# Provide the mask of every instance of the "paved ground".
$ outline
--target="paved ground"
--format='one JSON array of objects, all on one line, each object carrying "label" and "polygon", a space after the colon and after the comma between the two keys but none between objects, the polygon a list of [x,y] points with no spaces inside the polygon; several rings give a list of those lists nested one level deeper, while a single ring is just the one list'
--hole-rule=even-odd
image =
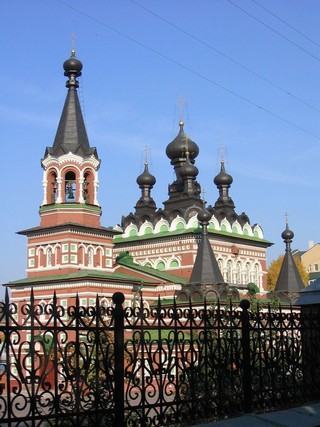
[{"label": "paved ground", "polygon": [[213,423],[203,424],[197,427],[320,427],[320,401],[315,401],[297,408],[258,415],[252,414],[245,415],[238,418],[230,419]]}]

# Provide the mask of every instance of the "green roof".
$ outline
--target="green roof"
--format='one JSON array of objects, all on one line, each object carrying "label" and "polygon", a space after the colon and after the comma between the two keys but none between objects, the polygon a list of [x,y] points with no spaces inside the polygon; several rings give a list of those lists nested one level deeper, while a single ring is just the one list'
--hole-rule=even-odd
[{"label": "green roof", "polygon": [[142,266],[134,262],[132,256],[127,252],[125,252],[120,254],[117,258],[117,263],[121,265],[126,266],[140,272],[157,277],[168,282],[178,283],[179,284],[183,284],[188,283],[186,279],[179,277],[175,275],[146,266]]},{"label": "green roof", "polygon": [[109,273],[93,270],[80,270],[74,273],[65,274],[50,276],[46,276],[30,278],[26,278],[14,281],[8,283],[8,285],[19,285],[35,283],[48,282],[54,282],[64,280],[71,281],[75,279],[84,279],[88,278],[95,279],[118,280],[136,282],[136,281],[140,283],[141,279],[132,276],[128,274],[115,272],[113,273]]}]

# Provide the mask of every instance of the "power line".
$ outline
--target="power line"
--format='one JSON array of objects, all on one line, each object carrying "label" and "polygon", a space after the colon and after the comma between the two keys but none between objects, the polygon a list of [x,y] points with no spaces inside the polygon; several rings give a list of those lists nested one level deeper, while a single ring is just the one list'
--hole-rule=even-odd
[{"label": "power line", "polygon": [[293,45],[299,49],[315,59],[320,62],[320,58],[316,56],[288,38],[261,20],[250,13],[246,10],[240,6],[236,4],[231,0],[227,0],[229,3],[243,12],[273,32]]},{"label": "power line", "polygon": [[185,65],[180,63],[174,59],[173,59],[149,46],[114,28],[106,24],[102,21],[66,3],[62,0],[55,0],[78,13],[97,23],[111,31],[142,47],[147,50],[187,71],[196,76],[234,96],[243,101],[278,119],[283,122],[290,125],[295,128],[315,138],[320,140],[320,136],[317,135],[307,130],[285,118],[277,114],[253,101],[222,85],[209,78]]},{"label": "power line", "polygon": [[247,66],[243,64],[221,51],[204,41],[195,36],[194,35],[171,22],[149,9],[134,0],[129,0],[134,4],[138,6],[162,21],[171,26],[180,32],[184,34],[208,48],[214,51],[225,58],[259,78],[289,96],[316,111],[320,113],[320,109],[314,106],[295,95],[286,89],[285,89],[253,70]]},{"label": "power line", "polygon": [[291,29],[298,33],[298,34],[302,36],[315,45],[319,47],[320,47],[320,45],[304,33],[296,28],[292,25],[288,23],[288,22],[281,18],[270,10],[265,7],[266,6],[261,5],[258,1],[254,0],[251,1],[253,2],[280,21],[281,22],[283,23]]}]

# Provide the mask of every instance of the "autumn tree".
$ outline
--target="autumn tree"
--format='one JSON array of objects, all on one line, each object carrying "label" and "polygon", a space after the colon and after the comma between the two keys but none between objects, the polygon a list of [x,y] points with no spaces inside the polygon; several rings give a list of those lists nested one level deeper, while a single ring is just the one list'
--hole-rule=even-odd
[{"label": "autumn tree", "polygon": [[[280,272],[284,257],[284,255],[280,255],[277,259],[272,261],[269,267],[267,274],[267,287],[269,291],[273,291],[275,288],[277,281]],[[299,257],[294,257],[294,260],[301,277],[303,284],[306,286],[308,282],[308,273],[301,261]]]}]

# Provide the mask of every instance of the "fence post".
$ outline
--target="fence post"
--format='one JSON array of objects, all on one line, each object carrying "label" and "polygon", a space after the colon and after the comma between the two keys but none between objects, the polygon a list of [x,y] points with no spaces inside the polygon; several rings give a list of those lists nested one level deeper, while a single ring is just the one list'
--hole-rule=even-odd
[{"label": "fence post", "polygon": [[242,310],[241,318],[242,322],[242,341],[243,363],[243,384],[244,404],[244,408],[246,413],[252,412],[252,398],[251,381],[250,346],[250,328],[249,315],[248,310],[250,306],[250,302],[247,300],[243,300],[239,303]]},{"label": "fence post", "polygon": [[114,293],[112,298],[115,305],[114,311],[115,329],[114,343],[115,379],[114,397],[115,405],[115,412],[114,427],[125,427],[124,406],[124,311],[122,305],[124,301],[124,295],[120,292]]}]

